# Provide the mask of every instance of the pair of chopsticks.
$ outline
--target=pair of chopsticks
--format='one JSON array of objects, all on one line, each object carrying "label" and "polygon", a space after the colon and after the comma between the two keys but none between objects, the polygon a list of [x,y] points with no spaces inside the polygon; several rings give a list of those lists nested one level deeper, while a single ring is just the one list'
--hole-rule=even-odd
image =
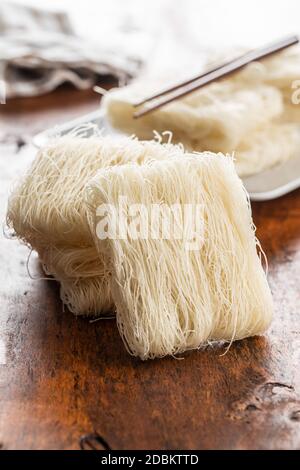
[{"label": "pair of chopsticks", "polygon": [[217,66],[206,71],[200,75],[165,90],[157,93],[135,104],[134,107],[146,106],[132,114],[134,118],[139,118],[156,110],[167,104],[185,96],[196,90],[197,90],[214,81],[226,77],[242,68],[252,62],[262,59],[298,43],[300,39],[296,36],[290,36],[258,49],[252,50],[230,61]]}]

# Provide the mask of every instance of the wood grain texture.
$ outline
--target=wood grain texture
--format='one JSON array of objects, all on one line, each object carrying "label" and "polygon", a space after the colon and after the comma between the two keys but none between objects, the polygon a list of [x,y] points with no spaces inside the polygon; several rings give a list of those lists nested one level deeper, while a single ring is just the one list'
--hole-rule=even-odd
[{"label": "wood grain texture", "polygon": [[[125,350],[113,320],[102,320],[95,323],[76,318],[62,308],[56,282],[29,278],[26,265],[29,251],[14,240],[1,239],[0,252],[0,339],[6,346],[6,364],[0,364],[0,448],[9,449],[78,449],[80,436],[97,431],[113,449],[300,449],[300,294],[299,285],[300,263],[300,190],[291,194],[275,201],[253,204],[253,213],[258,235],[269,259],[269,277],[276,308],[274,321],[267,336],[235,342],[225,356],[222,348],[187,353],[181,361],[171,358],[144,362],[129,356]],[[53,124],[95,109],[99,99],[89,92],[76,92],[68,88],[63,88],[53,94],[37,99],[19,100],[0,107],[0,139],[1,217],[5,211],[6,194],[11,181],[35,152],[28,142],[28,136]],[[36,278],[43,276],[36,257],[32,255],[29,262],[30,274]]]}]

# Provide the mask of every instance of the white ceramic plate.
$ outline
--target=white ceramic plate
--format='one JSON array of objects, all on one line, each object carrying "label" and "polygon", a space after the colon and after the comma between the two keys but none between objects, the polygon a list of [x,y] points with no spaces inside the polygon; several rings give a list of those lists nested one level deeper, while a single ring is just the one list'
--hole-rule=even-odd
[{"label": "white ceramic plate", "polygon": [[[290,160],[285,163],[279,165],[255,175],[243,179],[244,184],[250,196],[251,200],[256,201],[261,201],[274,199],[284,195],[300,187],[300,149],[299,151],[299,157]],[[39,148],[45,144],[52,135],[63,135],[81,125],[87,123],[92,123],[112,134],[120,134],[110,127],[105,117],[104,111],[101,108],[96,111],[67,122],[62,125],[56,127],[37,134],[33,139],[33,143]]]}]

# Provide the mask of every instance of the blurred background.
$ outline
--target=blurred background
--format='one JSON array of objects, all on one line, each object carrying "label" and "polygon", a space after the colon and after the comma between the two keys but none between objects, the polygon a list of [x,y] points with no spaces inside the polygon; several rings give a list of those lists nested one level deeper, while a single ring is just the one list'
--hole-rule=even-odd
[{"label": "blurred background", "polygon": [[[72,315],[63,315],[57,285],[39,280],[44,277],[36,255],[25,246],[0,236],[0,367],[0,449],[78,448],[79,436],[95,431],[100,432],[113,448],[189,448],[195,449],[200,444],[205,448],[300,448],[299,433],[300,409],[299,386],[299,363],[300,339],[297,321],[299,317],[299,272],[300,190],[277,200],[253,204],[253,215],[258,235],[269,259],[270,277],[276,308],[276,320],[268,337],[235,344],[226,356],[206,350],[202,356],[192,355],[183,362],[170,360],[138,366],[125,352],[113,323],[97,322],[91,325],[85,320],[74,321]],[[257,47],[286,35],[300,33],[300,0],[271,1],[266,0],[0,0],[0,221],[5,221],[7,197],[14,183],[37,154],[32,139],[37,133],[99,109],[100,96],[92,90],[96,83],[103,88],[124,84],[142,73],[157,74],[174,69],[173,79],[177,80],[201,70],[204,61],[236,53],[237,49]]]},{"label": "blurred background", "polygon": [[127,0],[47,0],[40,1],[28,0],[0,1],[0,78],[6,82],[6,99],[25,96],[42,95],[58,87],[61,83],[70,82],[76,87],[82,89],[91,88],[102,77],[109,75],[115,77],[120,85],[138,74],[145,68],[154,74],[161,68],[180,70],[181,76],[190,75],[200,68],[205,54],[223,54],[238,47],[250,47],[262,45],[272,40],[300,30],[300,8],[298,0],[288,0],[284,2],[272,2],[265,0],[240,1],[236,0],[153,0],[149,1]]}]

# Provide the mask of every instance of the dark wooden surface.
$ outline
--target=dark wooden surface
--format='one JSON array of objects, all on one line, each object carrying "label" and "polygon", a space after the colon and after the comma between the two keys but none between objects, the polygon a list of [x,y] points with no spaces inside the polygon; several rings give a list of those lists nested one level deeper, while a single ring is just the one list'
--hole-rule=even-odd
[{"label": "dark wooden surface", "polygon": [[[222,349],[191,352],[180,361],[172,358],[143,362],[127,355],[113,320],[90,323],[63,311],[56,283],[28,277],[26,265],[28,250],[12,240],[1,239],[0,258],[0,340],[6,344],[6,364],[0,365],[0,447],[7,449],[79,449],[79,438],[84,434],[97,431],[113,449],[246,449],[300,449],[300,209],[300,190],[278,200],[253,205],[254,219],[260,239],[269,259],[269,278],[275,301],[275,315],[273,324],[267,335],[234,343],[225,356]],[[6,193],[11,181],[34,150],[28,142],[34,133],[57,123],[96,109],[99,99],[91,92],[76,92],[66,87],[52,94],[38,99],[16,100],[0,107],[0,136],[1,218],[5,212]],[[33,255],[29,263],[31,275],[36,278],[42,275],[37,260]]]}]

